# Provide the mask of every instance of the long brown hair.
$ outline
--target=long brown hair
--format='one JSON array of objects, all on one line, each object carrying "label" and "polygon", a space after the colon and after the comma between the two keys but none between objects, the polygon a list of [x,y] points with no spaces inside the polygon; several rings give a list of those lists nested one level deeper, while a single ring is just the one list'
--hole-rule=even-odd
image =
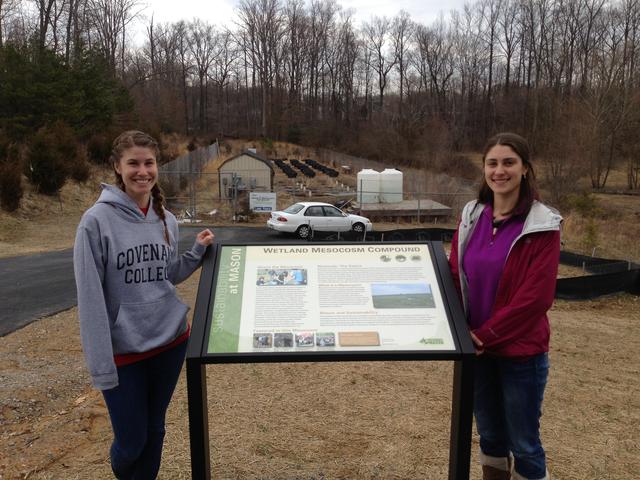
[{"label": "long brown hair", "polygon": [[[110,157],[110,162],[113,168],[117,186],[125,192],[125,186],[122,177],[117,171],[115,167],[122,157],[123,153],[129,148],[138,147],[148,148],[153,152],[156,160],[160,153],[159,144],[154,138],[145,132],[134,130],[130,130],[122,133],[114,140]],[[167,243],[170,243],[166,221],[164,206],[164,194],[156,179],[156,182],[152,188],[151,193],[153,200],[153,209],[162,221],[164,226],[164,236]]]},{"label": "long brown hair", "polygon": [[[488,153],[494,146],[499,145],[508,146],[521,158],[524,165],[527,169],[527,173],[523,176],[520,186],[518,199],[515,207],[510,213],[514,215],[525,215],[529,212],[534,200],[540,200],[533,166],[531,162],[531,157],[530,148],[527,140],[517,134],[508,132],[504,132],[492,136],[486,143],[483,150],[483,167]],[[483,170],[482,184],[479,191],[478,198],[479,202],[493,205],[494,194],[485,179]]]}]

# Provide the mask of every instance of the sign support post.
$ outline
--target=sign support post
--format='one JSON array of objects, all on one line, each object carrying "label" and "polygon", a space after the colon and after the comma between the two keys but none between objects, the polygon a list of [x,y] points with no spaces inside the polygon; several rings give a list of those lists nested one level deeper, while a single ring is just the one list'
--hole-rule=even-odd
[{"label": "sign support post", "polygon": [[452,403],[449,466],[449,480],[468,479],[470,471],[471,440],[472,432],[473,400],[473,359],[463,359],[454,362],[454,373]]},{"label": "sign support post", "polygon": [[210,459],[207,396],[206,371],[206,365],[198,361],[198,359],[187,359],[187,383],[189,420],[191,461],[192,479],[211,479],[210,466]]}]

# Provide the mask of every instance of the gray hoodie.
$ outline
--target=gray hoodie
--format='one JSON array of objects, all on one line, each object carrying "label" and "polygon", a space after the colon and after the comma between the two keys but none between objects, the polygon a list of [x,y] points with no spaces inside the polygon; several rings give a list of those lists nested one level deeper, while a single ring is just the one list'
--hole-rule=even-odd
[{"label": "gray hoodie", "polygon": [[174,286],[189,277],[198,267],[206,247],[195,243],[191,250],[178,256],[178,225],[174,216],[165,209],[165,214],[169,237],[169,244],[164,237],[164,225],[151,204],[146,217],[127,193],[114,186],[102,184],[103,191],[95,205],[85,212],[78,227],[74,248],[74,268],[77,291],[81,338],[86,361],[94,387],[104,390],[118,386],[118,377],[114,358],[115,354],[144,352],[169,343],[187,330],[186,315],[188,308],[178,297]]}]

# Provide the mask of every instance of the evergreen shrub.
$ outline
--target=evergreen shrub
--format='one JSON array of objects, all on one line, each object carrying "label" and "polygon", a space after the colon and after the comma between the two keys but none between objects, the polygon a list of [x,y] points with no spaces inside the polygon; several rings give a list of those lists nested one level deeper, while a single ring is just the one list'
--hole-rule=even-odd
[{"label": "evergreen shrub", "polygon": [[44,127],[39,130],[30,142],[28,158],[25,166],[27,171],[25,172],[33,185],[37,187],[39,192],[48,195],[54,195],[58,193],[79,162],[84,162],[84,159],[78,159],[78,149],[73,130],[63,122],[57,122],[49,127]]},{"label": "evergreen shrub", "polygon": [[77,145],[75,159],[70,158],[69,172],[72,179],[78,182],[85,182],[89,179],[90,175],[90,168],[89,164],[87,160],[87,151],[86,146]]},{"label": "evergreen shrub", "polygon": [[17,210],[24,193],[21,180],[21,170],[19,158],[19,151],[17,145],[13,144],[9,145],[0,143],[0,206],[5,210],[11,212]]},{"label": "evergreen shrub", "polygon": [[89,161],[95,164],[104,164],[108,163],[112,148],[112,140],[107,135],[101,134],[94,134],[89,139],[87,143],[87,155]]}]

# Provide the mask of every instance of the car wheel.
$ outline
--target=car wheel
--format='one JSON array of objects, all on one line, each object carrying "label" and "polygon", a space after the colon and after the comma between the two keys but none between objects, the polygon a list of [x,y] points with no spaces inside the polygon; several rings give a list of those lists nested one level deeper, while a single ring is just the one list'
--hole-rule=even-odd
[{"label": "car wheel", "polygon": [[303,239],[307,239],[311,233],[311,229],[309,225],[301,225],[297,230],[297,234],[299,238]]},{"label": "car wheel", "polygon": [[365,231],[365,227],[364,224],[360,223],[356,223],[352,226],[352,230],[356,233],[362,233]]}]

